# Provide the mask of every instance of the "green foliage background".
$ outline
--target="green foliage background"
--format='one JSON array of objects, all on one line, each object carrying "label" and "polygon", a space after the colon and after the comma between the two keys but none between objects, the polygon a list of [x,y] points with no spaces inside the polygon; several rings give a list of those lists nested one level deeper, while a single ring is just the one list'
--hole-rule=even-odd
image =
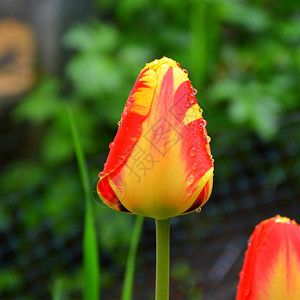
[{"label": "green foliage background", "polygon": [[[173,58],[189,71],[189,76],[198,93],[198,101],[208,122],[208,130],[212,139],[212,153],[215,146],[213,141],[216,136],[255,135],[262,140],[272,140],[279,134],[278,127],[289,111],[300,109],[299,93],[300,51],[300,26],[299,9],[293,0],[283,1],[251,0],[216,0],[196,1],[167,0],[157,1],[143,0],[139,1],[131,0],[117,1],[99,0],[94,2],[90,16],[85,22],[74,25],[65,32],[63,39],[64,46],[70,54],[65,62],[62,76],[41,76],[36,87],[13,111],[13,119],[15,123],[30,129],[38,138],[29,152],[11,161],[1,175],[0,188],[3,199],[7,199],[12,192],[21,191],[19,207],[23,214],[21,221],[24,228],[33,229],[46,219],[53,222],[53,234],[67,241],[74,232],[82,227],[84,200],[74,156],[74,151],[65,107],[71,106],[85,152],[88,158],[91,186],[94,191],[98,173],[102,170],[109,144],[117,129],[117,124],[129,93],[140,70],[145,63],[164,56]],[[122,255],[128,244],[132,222],[131,216],[122,215],[98,205],[96,211],[101,253],[114,253],[113,258],[118,264],[124,265],[125,261]],[[6,277],[6,283],[0,284],[0,289],[8,292],[22,288],[22,281],[16,269],[0,270]],[[11,210],[4,207],[0,212],[0,227],[4,228],[14,222]],[[59,270],[50,275],[59,279],[66,291],[74,292],[74,286]],[[219,169],[227,168],[225,159],[218,162]],[[28,200],[32,197],[38,201],[38,209]],[[27,242],[25,238],[20,243],[20,252]],[[80,270],[73,275],[80,281]],[[74,212],[71,219],[67,217],[70,211]],[[79,283],[75,289],[81,289]]]}]

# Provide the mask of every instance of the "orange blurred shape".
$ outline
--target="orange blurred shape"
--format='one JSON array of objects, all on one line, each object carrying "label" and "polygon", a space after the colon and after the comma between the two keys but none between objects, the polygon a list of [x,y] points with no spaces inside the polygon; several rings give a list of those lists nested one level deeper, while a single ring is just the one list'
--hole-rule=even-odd
[{"label": "orange blurred shape", "polygon": [[31,88],[35,82],[35,78],[33,70],[36,53],[36,42],[32,31],[29,25],[16,19],[7,18],[0,21],[0,98],[4,97],[11,96],[25,92]]}]

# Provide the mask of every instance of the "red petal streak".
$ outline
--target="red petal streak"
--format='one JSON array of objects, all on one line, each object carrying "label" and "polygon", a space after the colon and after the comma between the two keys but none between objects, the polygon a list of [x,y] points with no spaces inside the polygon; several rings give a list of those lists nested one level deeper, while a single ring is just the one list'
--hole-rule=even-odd
[{"label": "red petal streak", "polygon": [[[172,104],[174,90],[173,89],[173,70],[170,66],[163,78],[159,92],[155,97],[154,101],[157,102],[153,106],[151,113],[152,115],[156,116],[155,121],[160,122],[159,130],[153,131],[151,135],[151,144],[155,146],[161,153],[165,153],[172,134],[176,125],[173,122],[171,118],[169,118],[169,114],[170,104]],[[163,139],[159,138],[162,132],[164,133]],[[167,119],[163,120],[164,116]]]},{"label": "red petal streak", "polygon": [[[156,81],[155,73],[150,69],[145,69],[138,77],[132,90],[129,96],[122,115],[122,121],[115,138],[108,156],[106,164],[103,171],[103,175],[99,181],[98,185],[98,189],[102,196],[108,201],[113,204],[115,204],[117,197],[110,185],[108,178],[114,179],[118,169],[125,163],[141,134],[142,126],[143,121],[146,119],[150,109]],[[147,102],[140,98],[147,97]]]},{"label": "red petal streak", "polygon": [[205,173],[213,167],[213,162],[211,156],[209,144],[206,139],[207,135],[206,127],[206,123],[202,118],[192,121],[185,125],[184,125],[184,119],[189,120],[193,120],[193,116],[187,116],[189,110],[197,101],[193,93],[193,88],[190,81],[185,81],[178,88],[174,97],[174,113],[178,120],[177,128],[180,128],[180,134],[184,141],[181,145],[182,147],[182,158],[185,163],[187,179],[194,175],[194,182],[189,186],[190,196],[196,191],[198,187],[197,185]]}]

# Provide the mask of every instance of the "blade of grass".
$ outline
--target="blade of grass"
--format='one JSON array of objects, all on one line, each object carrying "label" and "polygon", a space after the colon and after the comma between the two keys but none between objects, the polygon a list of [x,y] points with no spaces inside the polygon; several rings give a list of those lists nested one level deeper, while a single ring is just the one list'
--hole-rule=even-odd
[{"label": "blade of grass", "polygon": [[78,132],[76,127],[71,109],[69,107],[68,112],[69,120],[71,129],[74,146],[83,187],[86,201],[84,226],[83,237],[83,254],[84,276],[84,285],[83,298],[86,300],[100,300],[100,271],[98,251],[97,239],[93,213],[92,200],[91,189],[90,191],[88,173],[83,151],[81,146],[79,137]]},{"label": "blade of grass", "polygon": [[52,300],[62,300],[64,298],[62,288],[62,284],[61,280],[57,279],[54,283],[52,296]]},{"label": "blade of grass", "polygon": [[136,218],[132,236],[131,239],[127,260],[125,276],[123,283],[122,294],[121,296],[121,300],[131,300],[132,298],[133,284],[134,280],[135,264],[136,256],[139,242],[143,225],[144,219],[145,218],[141,216],[137,216]]}]

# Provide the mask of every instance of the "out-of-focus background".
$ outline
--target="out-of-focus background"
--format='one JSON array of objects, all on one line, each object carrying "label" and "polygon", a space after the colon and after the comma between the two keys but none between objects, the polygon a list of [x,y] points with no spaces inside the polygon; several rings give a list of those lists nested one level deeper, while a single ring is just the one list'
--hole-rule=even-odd
[{"label": "out-of-focus background", "polygon": [[[84,209],[84,196],[77,168],[66,110],[66,106],[71,106],[79,129],[80,139],[85,151],[91,179],[90,186],[95,195],[97,176],[102,169],[127,97],[141,68],[145,63],[164,56],[173,58],[189,71],[189,76],[198,93],[198,102],[203,109],[215,161],[215,183],[212,196],[201,213],[175,218],[172,223],[171,278],[171,299],[229,300],[234,298],[248,238],[257,223],[264,219],[280,214],[300,221],[300,81],[300,11],[296,1],[246,0],[154,0],[75,0],[1,0],[0,5],[0,265],[0,298],[21,300],[50,299],[55,285],[59,283],[63,290],[64,299],[81,299],[83,279],[82,270],[82,236]],[[94,202],[100,248],[102,299],[119,299],[128,248],[134,217],[116,212]],[[134,299],[154,299],[155,246],[154,223],[149,218],[145,224],[138,253]]]}]

